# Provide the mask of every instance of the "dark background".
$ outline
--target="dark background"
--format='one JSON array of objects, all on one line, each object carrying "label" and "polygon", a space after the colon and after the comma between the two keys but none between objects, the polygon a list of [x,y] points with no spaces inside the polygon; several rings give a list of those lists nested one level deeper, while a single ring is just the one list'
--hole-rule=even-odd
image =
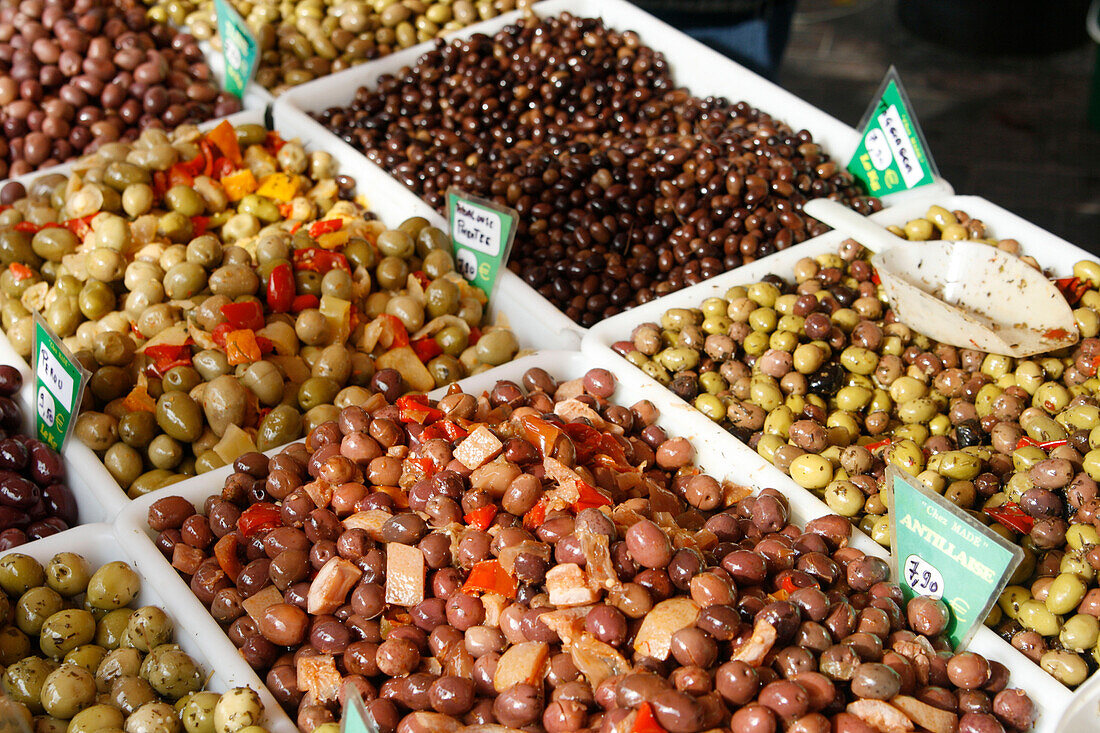
[{"label": "dark background", "polygon": [[[897,3],[891,0],[800,0],[777,80],[784,87],[850,125],[857,125],[891,62],[898,68],[941,172],[958,193],[982,196],[1100,256],[1100,131],[1089,128],[1087,114],[1098,46],[1088,41],[1064,52],[1030,54],[953,50],[919,37],[899,23]],[[968,49],[979,49],[987,36],[980,29],[964,29]],[[1045,0],[1056,7],[1063,0]],[[1038,19],[1029,33],[1042,26]]]}]

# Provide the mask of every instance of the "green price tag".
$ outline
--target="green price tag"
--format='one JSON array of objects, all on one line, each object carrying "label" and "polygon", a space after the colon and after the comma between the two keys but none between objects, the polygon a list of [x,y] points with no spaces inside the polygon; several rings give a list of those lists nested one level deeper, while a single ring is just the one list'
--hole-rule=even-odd
[{"label": "green price tag", "polygon": [[518,213],[512,209],[495,204],[482,198],[467,194],[452,187],[447,192],[450,233],[455,249],[456,270],[467,280],[491,297],[501,266],[507,261],[514,239]]},{"label": "green price tag", "polygon": [[919,595],[942,599],[952,612],[946,635],[955,649],[965,645],[997,601],[1011,574],[1023,558],[1023,550],[994,532],[948,500],[932,491],[920,481],[892,466],[887,467],[886,479],[890,516],[892,570],[907,599]]},{"label": "green price tag", "polygon": [[862,138],[847,168],[858,179],[863,182],[868,193],[876,197],[933,183],[938,171],[929,153],[927,144],[896,70],[892,66],[860,124]]},{"label": "green price tag", "polygon": [[239,14],[230,4],[228,0],[215,0],[218,32],[221,39],[225,70],[225,85],[227,90],[239,98],[243,97],[246,87],[254,73],[258,58],[259,47],[254,35]]},{"label": "green price tag", "polygon": [[380,733],[380,729],[372,714],[366,709],[361,696],[357,689],[350,683],[345,683],[344,690],[345,698],[340,727],[341,733]]},{"label": "green price tag", "polygon": [[37,437],[56,451],[60,452],[71,431],[89,374],[73,357],[67,348],[58,340],[39,315],[35,312],[35,348],[34,355],[36,423]]}]

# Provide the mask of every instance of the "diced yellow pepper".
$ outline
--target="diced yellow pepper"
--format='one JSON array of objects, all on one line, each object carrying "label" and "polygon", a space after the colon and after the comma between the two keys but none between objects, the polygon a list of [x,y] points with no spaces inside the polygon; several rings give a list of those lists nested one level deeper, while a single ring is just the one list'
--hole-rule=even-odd
[{"label": "diced yellow pepper", "polygon": [[230,201],[235,202],[239,201],[247,195],[256,191],[258,184],[251,170],[246,168],[236,171],[220,179],[220,181]]},{"label": "diced yellow pepper", "polygon": [[350,301],[326,294],[321,297],[319,310],[327,320],[334,335],[334,343],[344,343],[350,335],[350,321],[351,305]]},{"label": "diced yellow pepper", "polygon": [[299,189],[298,181],[295,177],[282,173],[273,173],[263,178],[256,193],[283,202],[288,202],[298,195]]}]

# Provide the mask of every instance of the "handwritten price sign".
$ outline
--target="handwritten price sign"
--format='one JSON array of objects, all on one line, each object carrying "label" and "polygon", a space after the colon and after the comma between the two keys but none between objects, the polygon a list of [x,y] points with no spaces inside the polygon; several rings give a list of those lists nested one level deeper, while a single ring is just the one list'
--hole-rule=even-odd
[{"label": "handwritten price sign", "polygon": [[36,312],[35,317],[35,379],[36,429],[38,438],[55,450],[60,451],[70,433],[75,415],[79,406],[88,374],[50,330]]}]

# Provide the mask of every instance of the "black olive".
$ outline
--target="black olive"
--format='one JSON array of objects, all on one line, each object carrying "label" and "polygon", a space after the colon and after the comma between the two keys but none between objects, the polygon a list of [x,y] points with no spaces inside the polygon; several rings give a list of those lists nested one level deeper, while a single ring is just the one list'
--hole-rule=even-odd
[{"label": "black olive", "polygon": [[698,382],[694,376],[678,376],[673,379],[669,385],[670,390],[682,399],[688,402],[693,402],[698,394]]},{"label": "black olive", "polygon": [[844,375],[844,368],[839,363],[831,363],[824,366],[818,371],[810,375],[807,381],[808,390],[814,394],[831,397],[840,389]]},{"label": "black olive", "polygon": [[985,443],[987,439],[978,419],[964,421],[958,424],[955,429],[955,440],[958,448],[962,448],[981,445]]}]

